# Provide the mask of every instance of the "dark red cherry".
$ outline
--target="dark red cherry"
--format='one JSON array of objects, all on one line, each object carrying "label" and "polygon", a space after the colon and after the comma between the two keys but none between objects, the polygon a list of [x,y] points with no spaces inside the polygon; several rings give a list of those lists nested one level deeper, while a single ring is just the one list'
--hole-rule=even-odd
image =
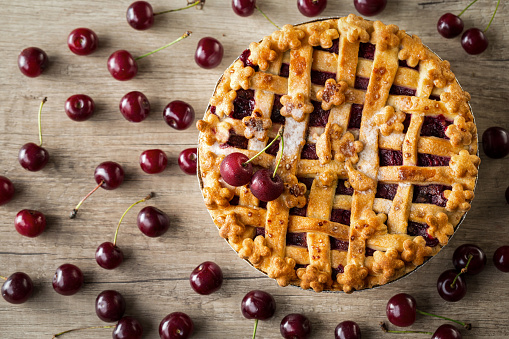
[{"label": "dark red cherry", "polygon": [[506,157],[509,153],[509,132],[505,129],[501,127],[490,127],[483,132],[482,139],[482,144],[484,152],[488,157],[496,159]]},{"label": "dark red cherry", "polygon": [[[462,275],[458,275],[458,271],[451,269],[443,272],[439,277],[437,281],[437,289],[440,296],[445,300],[451,302],[455,302],[461,300],[466,294],[467,290],[467,286],[465,281]],[[457,280],[454,282],[455,278]]]},{"label": "dark red cherry", "polygon": [[280,176],[276,174],[274,177],[272,171],[265,169],[260,169],[252,176],[250,184],[250,188],[253,195],[260,200],[266,202],[271,201],[276,199],[283,193],[284,189],[284,184]]},{"label": "dark red cherry", "polygon": [[134,58],[128,51],[124,50],[118,50],[112,53],[108,59],[107,67],[111,75],[117,80],[122,81],[126,81],[132,79],[137,74],[138,68],[137,62]]},{"label": "dark red cherry", "polygon": [[19,54],[18,59],[18,66],[20,70],[25,76],[30,77],[36,77],[42,74],[47,67],[49,62],[47,54],[41,49],[36,47],[30,47],[25,49]]},{"label": "dark red cherry", "polygon": [[190,284],[194,291],[202,295],[207,295],[219,290],[222,284],[223,280],[223,274],[221,269],[215,262],[206,261],[201,264],[195,268],[192,272],[190,276]]},{"label": "dark red cherry", "polygon": [[244,154],[238,152],[234,152],[227,155],[223,160],[220,165],[220,174],[224,181],[230,185],[235,186],[242,186],[247,184],[250,182],[253,175],[253,168],[251,163],[244,164],[250,159]]},{"label": "dark red cherry", "polygon": [[18,155],[18,159],[21,166],[26,170],[34,172],[39,171],[45,167],[49,160],[49,155],[48,151],[44,148],[34,143],[27,143],[21,147]]},{"label": "dark red cherry", "polygon": [[84,281],[83,273],[78,267],[72,264],[64,264],[58,267],[54,275],[52,284],[55,291],[60,294],[66,296],[74,295],[82,288]]},{"label": "dark red cherry", "polygon": [[509,185],[506,189],[505,194],[506,201],[509,205]]},{"label": "dark red cherry", "polygon": [[185,102],[180,100],[176,100],[169,103],[165,108],[163,112],[163,117],[166,123],[173,128],[177,130],[184,130],[188,128],[193,124],[195,117],[195,112],[192,106]]},{"label": "dark red cherry", "polygon": [[297,0],[297,6],[301,14],[302,14],[308,17],[313,17],[317,16],[323,12],[327,5],[327,0]]},{"label": "dark red cherry", "polygon": [[264,291],[258,290],[254,290],[247,293],[242,300],[241,305],[241,312],[245,318],[250,319],[266,320],[270,318],[274,315],[276,308],[276,304],[275,300],[272,295]]},{"label": "dark red cherry", "polygon": [[142,121],[146,119],[150,112],[150,104],[146,96],[142,93],[138,91],[132,91],[123,96],[120,102],[119,107],[120,111],[126,120],[137,123]]},{"label": "dark red cherry", "polygon": [[431,339],[462,339],[462,336],[458,329],[454,326],[449,324],[442,324],[434,333]]},{"label": "dark red cherry", "polygon": [[286,339],[303,339],[308,338],[311,332],[311,324],[308,318],[301,314],[289,314],[282,319],[280,326],[280,331],[282,336]]},{"label": "dark red cherry", "polygon": [[1,176],[0,177],[0,206],[6,204],[10,201],[11,201],[15,193],[15,188],[13,184],[7,177]]},{"label": "dark red cherry", "polygon": [[44,214],[38,211],[25,209],[17,213],[14,223],[17,231],[20,234],[27,237],[36,237],[40,235],[45,230],[46,226],[46,220]]},{"label": "dark red cherry", "polygon": [[103,182],[101,186],[104,189],[108,190],[112,190],[118,188],[122,183],[124,179],[124,173],[123,169],[121,165],[115,162],[111,161],[107,161],[102,163],[97,166],[94,172],[94,177],[97,184],[101,184]]},{"label": "dark red cherry", "polygon": [[73,95],[66,100],[65,105],[65,111],[67,115],[71,120],[80,122],[87,120],[93,116],[95,108],[95,104],[92,98],[86,95],[82,94],[76,94],[78,95]]},{"label": "dark red cherry", "polygon": [[493,260],[495,267],[499,270],[503,272],[509,272],[509,246],[500,246],[495,252],[493,256]]},{"label": "dark red cherry", "polygon": [[488,40],[484,32],[477,28],[471,28],[463,33],[461,40],[461,44],[463,48],[468,54],[475,55],[479,54],[483,52],[487,49],[488,45]]},{"label": "dark red cherry", "polygon": [[123,316],[125,312],[126,308],[126,303],[124,298],[120,292],[113,290],[105,290],[98,295],[95,302],[95,308],[97,316],[102,320],[106,322],[116,322],[120,320]]},{"label": "dark red cherry", "polygon": [[387,0],[354,0],[354,5],[357,11],[361,14],[365,16],[372,16],[376,15],[380,13],[385,9],[387,2]]},{"label": "dark red cherry", "polygon": [[253,14],[255,10],[256,6],[256,0],[232,0],[232,8],[235,14],[236,14],[242,17],[247,17]]},{"label": "dark red cherry", "polygon": [[125,316],[119,320],[113,331],[112,336],[113,339],[141,339],[143,335],[143,329],[139,321],[134,318],[129,316]]},{"label": "dark red cherry", "polygon": [[95,254],[95,258],[98,265],[105,269],[109,269],[109,270],[117,268],[124,260],[124,256],[122,250],[112,243],[110,242],[105,242],[98,246]]},{"label": "dark red cherry", "polygon": [[487,258],[485,252],[479,247],[475,245],[471,244],[463,244],[457,248],[454,252],[453,257],[453,264],[455,268],[458,272],[465,268],[468,262],[470,257],[472,257],[466,271],[467,274],[471,275],[475,275],[480,273],[484,268],[487,262]]},{"label": "dark red cherry", "polygon": [[191,175],[196,175],[197,169],[197,148],[189,148],[182,151],[179,156],[178,161],[179,166],[184,173]]},{"label": "dark red cherry", "polygon": [[410,295],[405,293],[401,293],[393,296],[389,300],[386,307],[386,312],[388,320],[393,324],[400,327],[406,327],[410,326],[415,322],[416,316],[416,302],[414,298]]},{"label": "dark red cherry", "polygon": [[127,10],[126,17],[128,24],[132,27],[137,30],[144,30],[148,29],[153,26],[154,20],[154,16],[153,9],[150,3],[143,1],[136,1],[129,6]]},{"label": "dark red cherry", "polygon": [[219,41],[214,38],[210,37],[203,37],[198,43],[197,48],[195,54],[195,62],[201,67],[206,69],[210,69],[216,67],[221,63],[223,56],[224,50],[222,45]]},{"label": "dark red cherry", "polygon": [[344,321],[340,323],[336,326],[335,333],[335,339],[361,339],[361,332],[360,328],[356,322],[350,321]]},{"label": "dark red cherry", "polygon": [[67,41],[69,49],[75,54],[80,55],[88,55],[92,53],[97,49],[98,45],[98,38],[95,32],[90,29],[86,28],[77,28],[72,31],[69,35]]},{"label": "dark red cherry", "polygon": [[143,152],[140,156],[139,161],[141,169],[146,173],[151,174],[155,174],[160,173],[165,170],[168,160],[165,152],[159,149],[150,149],[152,150],[147,150]]},{"label": "dark red cherry", "polygon": [[446,13],[439,18],[437,25],[437,29],[440,35],[448,39],[456,37],[460,35],[464,28],[464,24],[461,18],[451,13]]},{"label": "dark red cherry", "polygon": [[149,237],[158,237],[166,233],[170,226],[170,219],[168,215],[164,212],[157,208],[152,206],[145,207],[138,213],[137,222],[138,227],[142,233]]},{"label": "dark red cherry", "polygon": [[1,288],[1,293],[3,298],[8,302],[14,304],[21,304],[25,302],[29,299],[32,294],[33,290],[33,283],[31,278],[26,274],[22,272],[17,272],[12,274],[11,274],[3,284]]},{"label": "dark red cherry", "polygon": [[159,326],[159,334],[161,339],[186,339],[191,337],[193,333],[194,329],[194,325],[192,319],[186,314],[182,312],[173,312],[165,317],[161,322]]}]

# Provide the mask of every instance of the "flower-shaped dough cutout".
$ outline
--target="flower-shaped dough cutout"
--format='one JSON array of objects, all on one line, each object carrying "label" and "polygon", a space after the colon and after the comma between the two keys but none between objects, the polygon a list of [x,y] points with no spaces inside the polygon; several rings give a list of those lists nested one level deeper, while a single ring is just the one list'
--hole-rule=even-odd
[{"label": "flower-shaped dough cutout", "polygon": [[272,34],[272,38],[276,45],[279,50],[283,52],[289,49],[296,49],[300,47],[302,43],[301,41],[305,36],[305,32],[300,29],[294,27],[293,25],[287,24],[282,27],[281,30],[276,31]]},{"label": "flower-shaped dough cutout", "polygon": [[317,99],[322,101],[321,106],[323,110],[330,110],[333,105],[339,106],[345,102],[345,93],[348,88],[347,82],[340,80],[338,84],[334,79],[329,79],[325,81],[325,85],[323,89],[316,93]]},{"label": "flower-shaped dough cutout", "polygon": [[238,90],[241,88],[245,90],[249,89],[250,85],[250,79],[254,74],[255,72],[253,68],[249,66],[245,67],[243,62],[241,60],[237,60],[233,65],[228,71],[230,74],[230,86],[232,90]]},{"label": "flower-shaped dough cutout", "polygon": [[337,142],[333,141],[333,145],[332,146],[334,151],[335,159],[339,161],[344,161],[348,160],[352,164],[356,164],[359,160],[358,154],[363,150],[364,146],[361,141],[356,141],[354,135],[350,132],[346,132]]},{"label": "flower-shaped dough cutout", "polygon": [[399,254],[397,250],[393,248],[391,248],[384,252],[382,251],[375,251],[373,254],[374,263],[373,266],[373,271],[378,274],[382,275],[383,282],[384,284],[390,281],[396,274],[398,270],[402,269],[405,265],[403,261],[399,259]]},{"label": "flower-shaped dough cutout", "polygon": [[229,116],[234,109],[233,102],[236,99],[237,95],[236,91],[231,89],[230,84],[230,76],[228,72],[225,72],[221,81],[217,87],[214,95],[210,100],[210,105],[215,107],[215,114],[220,118],[225,115]]},{"label": "flower-shaped dough cutout", "polygon": [[450,161],[449,166],[455,176],[460,177],[470,176],[471,177],[476,176],[478,172],[478,166],[480,162],[480,158],[475,155],[471,155],[467,150],[461,150],[458,155],[452,155]]},{"label": "flower-shaped dough cutout", "polygon": [[298,182],[296,175],[291,175],[289,181],[284,183],[285,190],[283,196],[283,200],[285,204],[288,208],[298,207],[299,208],[303,208],[307,203],[307,199],[305,195],[307,188],[305,184]]},{"label": "flower-shaped dough cutout", "polygon": [[351,43],[361,42],[366,43],[370,40],[370,33],[369,33],[372,29],[373,25],[371,21],[365,20],[361,17],[352,14],[345,18],[345,17],[340,18],[338,24],[338,28],[341,34],[342,35],[346,36],[347,40]]},{"label": "flower-shaped dough cutout", "polygon": [[347,170],[348,175],[348,179],[349,185],[357,191],[364,191],[376,189],[375,188],[376,185],[374,180],[370,178],[363,173],[355,169],[352,164],[350,160],[347,159],[345,162],[345,166]]},{"label": "flower-shaped dough cutout", "polygon": [[335,28],[331,28],[331,24],[325,21],[321,22],[316,22],[307,26],[307,31],[309,35],[308,43],[312,46],[320,46],[323,48],[331,48],[333,44],[333,40],[339,38],[339,32]]},{"label": "flower-shaped dough cutout", "polygon": [[380,127],[380,131],[384,136],[388,136],[394,132],[403,132],[404,128],[403,123],[406,117],[406,114],[400,111],[395,111],[394,107],[390,106],[385,106],[375,114],[374,121],[376,125]]},{"label": "flower-shaped dough cutout", "polygon": [[440,94],[440,99],[445,105],[449,112],[453,114],[458,114],[464,117],[468,121],[472,121],[472,115],[469,108],[468,101],[470,101],[471,97],[469,93],[463,90],[458,86],[454,86],[449,86],[449,91],[445,91]]},{"label": "flower-shaped dough cutout", "polygon": [[338,274],[337,278],[337,282],[342,284],[344,293],[351,293],[355,290],[359,290],[365,287],[365,279],[368,274],[368,269],[363,266],[358,266],[354,264],[347,264],[344,268],[344,273]]},{"label": "flower-shaped dough cutout", "polygon": [[280,102],[283,106],[280,111],[280,115],[287,117],[293,117],[294,121],[300,122],[304,120],[305,115],[310,113],[314,110],[314,106],[311,103],[309,99],[303,93],[298,93],[293,96],[289,95],[285,95],[281,97]]},{"label": "flower-shaped dough cutout", "polygon": [[242,118],[242,122],[246,128],[245,128],[244,132],[244,136],[248,139],[255,138],[261,141],[265,141],[267,138],[267,134],[270,129],[272,125],[272,120],[270,119],[263,118],[259,109],[255,109],[252,116]]},{"label": "flower-shaped dough cutout", "polygon": [[200,163],[202,164],[200,167],[202,173],[213,170],[217,170],[219,167],[221,163],[224,158],[224,156],[219,156],[214,153],[210,151],[206,151],[203,155],[200,155]]},{"label": "flower-shaped dough cutout", "polygon": [[219,117],[214,114],[207,114],[204,120],[199,120],[196,125],[197,129],[203,133],[203,137],[206,144],[210,146],[214,144],[216,141],[221,144],[226,143],[228,140],[230,135],[230,131],[232,128],[231,124],[225,121],[220,122]]},{"label": "flower-shaped dough cutout", "polygon": [[450,63],[446,60],[441,61],[432,59],[434,60],[430,60],[430,66],[428,72],[429,77],[437,88],[443,88],[454,81],[455,77],[454,73],[450,69]]},{"label": "flower-shaped dough cutout", "polygon": [[219,227],[219,233],[222,238],[227,239],[232,243],[237,244],[242,241],[242,236],[245,231],[245,227],[237,218],[234,212],[227,213],[229,214],[219,216],[214,220],[215,224]]},{"label": "flower-shaped dough cutout", "polygon": [[203,192],[205,203],[208,209],[212,209],[223,208],[229,206],[229,201],[234,197],[234,191],[228,188],[224,187],[224,188],[218,184],[211,187],[204,187]]},{"label": "flower-shaped dough cutout", "polygon": [[272,49],[272,38],[269,36],[265,36],[261,43],[253,42],[249,45],[250,52],[250,56],[248,58],[254,65],[258,65],[260,69],[264,71],[268,69],[269,63],[277,59],[277,52]]},{"label": "flower-shaped dough cutout", "polygon": [[387,26],[380,21],[376,21],[373,23],[374,31],[371,37],[371,42],[377,45],[377,47],[380,51],[384,51],[388,49],[394,48],[399,46],[400,40],[397,34],[399,30],[398,26],[392,24]]},{"label": "flower-shaped dough cutout", "polygon": [[270,248],[266,245],[266,239],[262,235],[258,235],[255,239],[247,238],[243,240],[242,247],[238,253],[241,258],[249,260],[255,267],[259,266],[263,260],[265,258],[270,256],[271,252]]},{"label": "flower-shaped dough cutout", "polygon": [[432,255],[432,248],[426,246],[426,240],[421,236],[417,236],[412,240],[408,239],[403,242],[403,249],[401,257],[404,261],[409,262],[416,266],[422,265],[424,263],[424,259]]},{"label": "flower-shaped dough cutout", "polygon": [[435,215],[430,214],[426,216],[426,222],[429,226],[427,231],[429,235],[438,239],[441,245],[444,245],[448,243],[449,237],[451,235],[454,233],[454,227],[449,221],[448,215],[442,212]]},{"label": "flower-shaped dough cutout", "polygon": [[387,227],[385,223],[387,219],[387,215],[383,213],[375,214],[375,212],[371,210],[366,210],[363,214],[362,218],[356,221],[353,226],[354,227],[353,234],[354,236],[358,236],[366,240],[372,236],[377,233],[387,233]]},{"label": "flower-shaped dough cutout", "polygon": [[445,135],[450,138],[451,144],[455,147],[466,145],[470,145],[477,132],[476,126],[473,122],[469,121],[467,122],[464,117],[459,115],[454,118],[454,123],[448,126],[446,132],[445,130]]},{"label": "flower-shaped dough cutout", "polygon": [[271,260],[270,265],[267,271],[269,277],[276,280],[279,285],[283,287],[288,285],[291,281],[296,279],[296,275],[294,267],[296,263],[294,259],[288,257],[282,258],[278,256],[274,256]]},{"label": "flower-shaped dough cutout", "polygon": [[328,163],[332,160],[333,156],[332,154],[334,141],[339,140],[341,135],[342,129],[338,124],[334,123],[330,124],[327,124],[323,133],[319,137],[316,133],[312,136],[317,140],[316,145],[316,152],[320,162],[322,165]]},{"label": "flower-shaped dough cutout", "polygon": [[305,268],[301,268],[297,269],[297,276],[301,281],[300,285],[302,289],[307,289],[312,288],[316,292],[322,292],[325,287],[330,287],[333,281],[332,281],[330,273],[330,264],[327,264],[326,270],[322,271],[316,265],[310,264]]},{"label": "flower-shaped dough cutout", "polygon": [[398,32],[398,36],[401,42],[401,49],[398,54],[398,58],[401,60],[406,60],[408,66],[413,67],[418,65],[419,61],[428,59],[428,51],[422,43],[421,39],[415,35],[410,36],[404,31],[402,30]]},{"label": "flower-shaped dough cutout", "polygon": [[446,211],[455,211],[459,209],[461,211],[468,211],[471,207],[470,202],[474,197],[474,193],[470,190],[464,190],[462,184],[455,184],[452,186],[452,190],[444,190],[444,197],[448,200],[446,206]]}]

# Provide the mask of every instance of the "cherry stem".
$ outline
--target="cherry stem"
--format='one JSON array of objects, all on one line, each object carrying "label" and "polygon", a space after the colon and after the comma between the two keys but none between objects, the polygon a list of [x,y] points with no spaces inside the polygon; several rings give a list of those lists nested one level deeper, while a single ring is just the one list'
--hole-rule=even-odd
[{"label": "cherry stem", "polygon": [[154,197],[154,193],[152,192],[144,198],[132,204],[123,214],[120,219],[118,223],[114,237],[113,245],[116,246],[117,239],[120,226],[123,219],[129,210],[136,205],[142,202],[144,202]]},{"label": "cherry stem", "polygon": [[281,162],[283,156],[284,144],[284,139],[282,135],[282,128],[280,131],[281,134],[278,133],[278,134],[281,138],[281,150],[277,164],[274,170],[272,178],[274,178]]},{"label": "cherry stem", "polygon": [[203,7],[203,1],[201,0],[197,0],[190,4],[188,2],[188,6],[181,8],[177,9],[173,9],[154,13],[154,16],[166,13],[173,12],[174,12],[187,9],[198,5],[200,4],[202,5],[196,8],[202,9]]},{"label": "cherry stem", "polygon": [[273,22],[259,7],[255,5],[255,7],[266,19],[278,29],[281,29],[281,27],[280,27]]},{"label": "cherry stem", "polygon": [[458,16],[459,17],[474,4],[479,0],[475,0],[471,2]]},{"label": "cherry stem", "polygon": [[272,144],[280,138],[282,139],[283,127],[281,127],[277,135],[265,148],[260,151],[255,155],[251,158],[242,164],[242,166],[246,165],[247,164],[256,158],[261,154],[267,150],[268,148],[272,146]]},{"label": "cherry stem", "polygon": [[155,50],[140,56],[136,57],[135,60],[138,60],[157,52],[170,46],[188,37],[192,32],[190,31],[186,31],[182,36],[166,45]]},{"label": "cherry stem", "polygon": [[91,329],[104,329],[113,328],[117,325],[106,325],[104,326],[96,326],[80,328],[73,329],[61,332],[57,334],[53,335],[52,339],[55,338],[56,338],[64,334],[71,332],[84,330]]},{"label": "cherry stem", "polygon": [[255,339],[256,335],[257,327],[258,323],[258,319],[255,319],[255,323],[254,328],[252,339]]},{"label": "cherry stem", "polygon": [[100,180],[102,181],[90,192],[79,202],[73,210],[70,215],[70,219],[74,219],[77,215],[78,210],[86,199],[90,196],[104,184],[104,180]]},{"label": "cherry stem", "polygon": [[496,8],[488,25],[484,31],[485,34],[486,32],[489,28],[490,27],[493,20],[498,10],[500,2],[500,0],[498,0],[497,3]]},{"label": "cherry stem", "polygon": [[430,335],[434,334],[432,332],[422,331],[404,330],[389,330],[384,322],[381,322],[380,325],[381,328],[384,332],[389,333],[403,334],[407,333],[411,333],[426,334]]},{"label": "cherry stem", "polygon": [[456,282],[458,278],[461,274],[466,273],[469,265],[473,257],[472,255],[469,255],[467,263],[464,268],[462,268],[460,272],[456,275],[450,286],[452,287],[450,288],[454,288]]},{"label": "cherry stem", "polygon": [[429,313],[416,309],[416,312],[422,315],[425,315],[434,317],[457,323],[458,324],[462,326],[468,330],[471,330],[472,326],[470,323],[467,323],[459,321],[449,318]]},{"label": "cherry stem", "polygon": [[2,279],[6,281],[8,278],[4,277],[5,276],[0,276],[0,279]]},{"label": "cherry stem", "polygon": [[39,109],[38,116],[38,126],[40,146],[42,147],[43,142],[42,139],[42,129],[41,118],[42,108],[44,104],[47,100],[47,97],[44,97],[44,98],[41,102]]}]

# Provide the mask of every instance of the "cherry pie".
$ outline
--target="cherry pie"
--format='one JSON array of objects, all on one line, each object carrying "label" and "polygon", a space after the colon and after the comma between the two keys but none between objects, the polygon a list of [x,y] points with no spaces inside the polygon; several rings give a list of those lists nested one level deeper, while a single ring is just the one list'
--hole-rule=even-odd
[{"label": "cherry pie", "polygon": [[[288,25],[257,42],[253,42],[225,72],[217,85],[204,118],[196,123],[199,130],[199,176],[205,203],[221,235],[240,256],[283,286],[290,284],[317,291],[329,290],[350,292],[388,283],[412,271],[438,252],[446,244],[470,206],[478,172],[477,131],[469,105],[470,95],[462,90],[451,71],[449,62],[443,61],[422,44],[419,37],[407,33],[396,26],[375,22],[351,14],[347,17],[317,21],[296,26]],[[258,200],[251,192],[249,186],[232,187],[223,181],[219,170],[222,159],[231,152],[241,152],[251,158],[276,137],[283,125],[284,147],[279,147],[279,140],[252,162],[255,167],[273,170],[281,157],[277,173],[284,180],[285,189],[280,197],[267,203]]]}]

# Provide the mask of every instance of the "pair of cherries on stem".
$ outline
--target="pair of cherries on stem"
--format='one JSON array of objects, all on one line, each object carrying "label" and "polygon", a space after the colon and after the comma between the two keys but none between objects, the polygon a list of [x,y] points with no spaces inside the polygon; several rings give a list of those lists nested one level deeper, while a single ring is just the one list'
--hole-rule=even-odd
[{"label": "pair of cherries on stem", "polygon": [[[232,153],[226,156],[221,163],[220,168],[220,172],[223,179],[226,183],[232,186],[242,186],[250,183],[250,189],[253,195],[260,200],[266,202],[275,200],[284,192],[284,183],[280,176],[276,174],[281,161],[284,145],[284,140],[282,136],[283,130],[282,128],[275,139],[262,150],[250,159],[245,154],[237,152]],[[281,154],[279,160],[273,173],[267,169],[260,169],[253,174],[253,167],[251,162],[271,146],[277,139],[281,139]]]}]

